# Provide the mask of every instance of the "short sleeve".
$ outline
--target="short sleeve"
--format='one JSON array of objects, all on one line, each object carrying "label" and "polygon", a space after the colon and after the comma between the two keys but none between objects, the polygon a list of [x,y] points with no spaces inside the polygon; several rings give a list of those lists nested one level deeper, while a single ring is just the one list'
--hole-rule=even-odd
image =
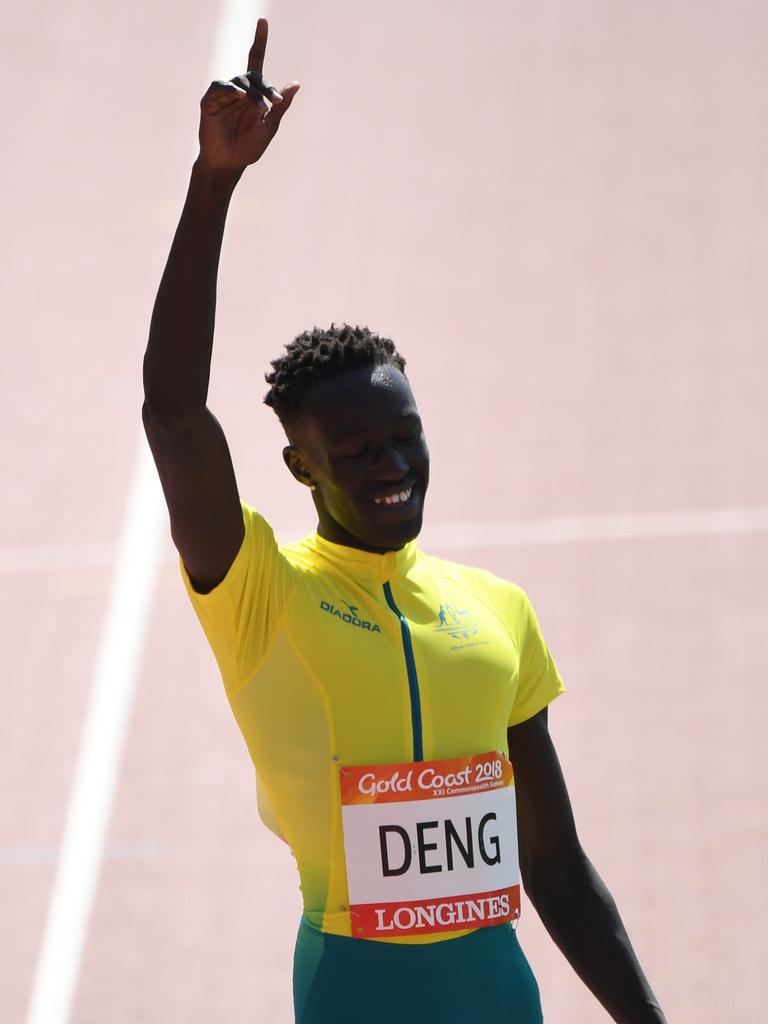
[{"label": "short sleeve", "polygon": [[263,517],[244,503],[242,507],[245,532],[241,546],[224,579],[208,593],[202,594],[195,591],[182,560],[180,567],[188,595],[217,661],[226,690],[232,694],[252,678],[266,655],[280,623],[297,571],[279,550],[272,529]]},{"label": "short sleeve", "polygon": [[518,610],[518,647],[520,655],[519,678],[515,701],[510,714],[508,725],[513,726],[528,720],[540,711],[565,690],[562,680],[544,639],[534,610],[526,594],[517,588],[521,603]]}]

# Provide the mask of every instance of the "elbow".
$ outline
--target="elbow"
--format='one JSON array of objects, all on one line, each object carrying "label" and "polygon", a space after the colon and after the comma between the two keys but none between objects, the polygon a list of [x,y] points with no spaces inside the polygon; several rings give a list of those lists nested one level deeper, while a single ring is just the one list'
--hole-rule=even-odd
[{"label": "elbow", "polygon": [[207,389],[194,379],[190,379],[184,367],[170,368],[161,364],[148,349],[144,356],[142,377],[144,398],[142,410],[142,416],[146,425],[148,419],[174,419],[197,415],[206,407]]},{"label": "elbow", "polygon": [[142,379],[145,405],[152,405],[158,391],[159,375],[153,364],[153,360],[149,348],[148,348],[144,355],[142,366]]},{"label": "elbow", "polygon": [[153,451],[172,438],[177,437],[187,429],[189,416],[162,408],[158,408],[145,398],[141,408],[141,415],[143,427],[147,438]]},{"label": "elbow", "polygon": [[152,435],[156,432],[158,424],[159,417],[156,409],[150,404],[149,400],[145,396],[141,409],[141,413],[142,423],[147,437],[151,439]]},{"label": "elbow", "polygon": [[153,398],[145,393],[145,397],[141,409],[142,422],[148,437],[160,431],[164,433],[172,432],[177,434],[186,430],[198,423],[207,410],[207,405],[189,407],[185,404],[177,406],[172,403]]}]

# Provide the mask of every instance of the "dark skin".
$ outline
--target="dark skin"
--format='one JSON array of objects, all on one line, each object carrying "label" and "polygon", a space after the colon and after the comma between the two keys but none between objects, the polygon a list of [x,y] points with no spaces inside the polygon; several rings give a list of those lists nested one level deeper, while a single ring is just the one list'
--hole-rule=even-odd
[{"label": "dark skin", "polygon": [[[294,82],[277,91],[264,80],[262,71],[267,39],[267,22],[260,18],[245,74],[229,82],[213,82],[201,102],[200,151],[192,172],[188,194],[155,303],[144,365],[145,401],[142,415],[169,509],[172,536],[197,590],[208,591],[223,579],[243,540],[243,527],[237,484],[224,432],[206,404],[213,338],[218,264],[229,201],[243,170],[262,156],[299,88]],[[419,534],[429,476],[429,458],[418,410],[407,380],[394,366],[349,371],[312,387],[289,430],[290,442],[283,457],[294,478],[312,490],[320,535],[336,543],[377,552],[396,550]],[[566,783],[549,733],[546,708],[530,720],[508,730],[509,754],[515,770],[521,869],[525,889],[551,935],[573,967],[618,1024],[665,1024],[665,1019],[637,961],[615,904],[579,843]],[[385,500],[396,494],[404,497],[396,504]]]},{"label": "dark skin", "polygon": [[[311,488],[318,517],[318,534],[336,543],[376,552],[398,549],[420,533],[429,474],[429,456],[418,409],[407,380],[397,367],[386,365],[349,371],[314,386],[304,399],[300,416],[289,429],[293,443],[284,449],[284,460],[296,479]],[[408,499],[391,505],[387,499],[402,494]]]}]

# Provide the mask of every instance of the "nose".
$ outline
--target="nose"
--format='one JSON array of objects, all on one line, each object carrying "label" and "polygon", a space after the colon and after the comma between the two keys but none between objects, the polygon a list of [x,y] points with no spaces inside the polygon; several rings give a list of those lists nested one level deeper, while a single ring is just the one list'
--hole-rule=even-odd
[{"label": "nose", "polygon": [[393,446],[382,447],[377,455],[375,466],[376,476],[380,479],[390,481],[398,481],[404,477],[409,468],[409,464],[399,449]]}]

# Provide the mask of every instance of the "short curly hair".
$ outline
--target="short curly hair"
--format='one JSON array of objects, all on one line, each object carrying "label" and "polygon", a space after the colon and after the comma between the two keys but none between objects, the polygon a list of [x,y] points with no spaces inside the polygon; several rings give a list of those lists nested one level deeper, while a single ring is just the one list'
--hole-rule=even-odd
[{"label": "short curly hair", "polygon": [[314,384],[348,370],[369,366],[392,365],[404,373],[405,361],[391,340],[372,332],[368,327],[332,324],[328,329],[314,328],[299,335],[285,346],[285,353],[271,362],[272,372],[265,374],[265,378],[270,387],[263,401],[274,410],[284,427],[294,421],[305,395]]}]

